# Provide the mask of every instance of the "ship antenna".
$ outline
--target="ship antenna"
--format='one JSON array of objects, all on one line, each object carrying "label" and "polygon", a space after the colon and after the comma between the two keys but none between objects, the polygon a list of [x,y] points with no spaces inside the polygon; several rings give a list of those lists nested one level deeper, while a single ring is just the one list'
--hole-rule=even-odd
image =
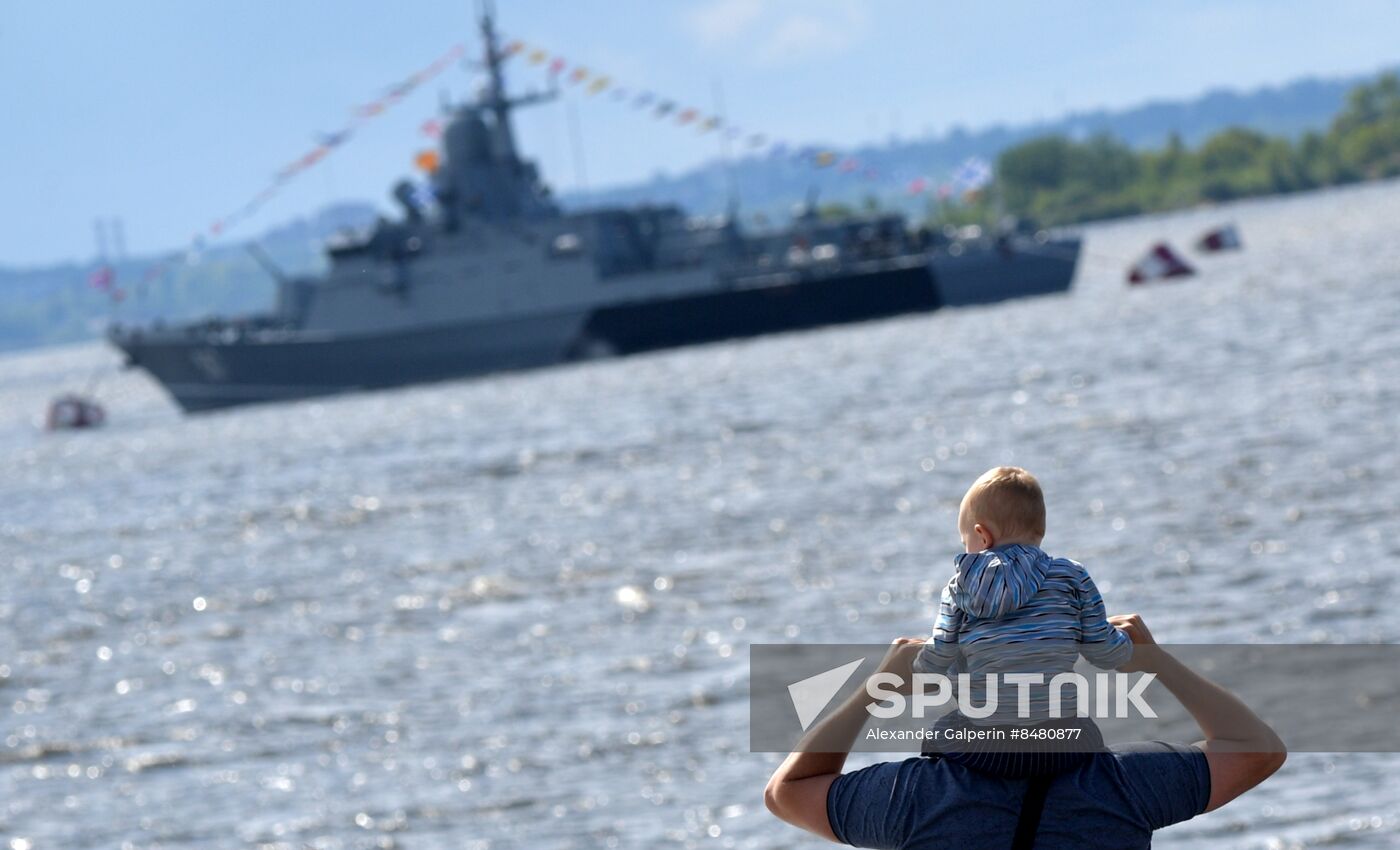
[{"label": "ship antenna", "polygon": [[513,104],[506,95],[502,67],[504,57],[498,45],[497,35],[494,26],[494,3],[490,0],[481,0],[480,30],[485,49],[485,62],[489,77],[489,88],[483,105],[489,107],[493,115],[499,154],[511,162],[517,159],[517,155],[510,120],[510,112]]},{"label": "ship antenna", "polygon": [[519,158],[514,139],[510,116],[514,109],[554,99],[558,93],[554,85],[548,92],[528,92],[514,98],[507,96],[502,68],[508,56],[500,47],[494,24],[495,7],[493,0],[478,0],[479,27],[485,50],[484,66],[488,73],[488,84],[486,94],[478,100],[477,106],[489,110],[493,118],[497,156],[511,162],[517,162]]}]

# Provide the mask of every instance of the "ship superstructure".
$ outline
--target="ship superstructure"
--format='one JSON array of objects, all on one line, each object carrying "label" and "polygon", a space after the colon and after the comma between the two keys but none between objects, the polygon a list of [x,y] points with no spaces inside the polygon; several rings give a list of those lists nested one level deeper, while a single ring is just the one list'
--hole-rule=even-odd
[{"label": "ship superstructure", "polygon": [[551,92],[508,96],[502,72],[503,57],[489,13],[479,21],[488,81],[476,100],[453,107],[426,202],[404,181],[393,189],[402,217],[328,242],[326,275],[279,280],[277,302],[266,315],[160,327],[112,327],[108,336],[133,364],[153,374],[187,412],[401,385],[896,314],[1067,289],[1080,251],[1078,239],[1026,234],[945,238],[909,228],[899,215],[825,222],[809,211],[789,227],[766,233],[745,233],[733,218],[695,219],[673,205],[598,209],[571,213],[561,210],[533,164],[520,156],[511,123],[512,110],[547,100]]}]

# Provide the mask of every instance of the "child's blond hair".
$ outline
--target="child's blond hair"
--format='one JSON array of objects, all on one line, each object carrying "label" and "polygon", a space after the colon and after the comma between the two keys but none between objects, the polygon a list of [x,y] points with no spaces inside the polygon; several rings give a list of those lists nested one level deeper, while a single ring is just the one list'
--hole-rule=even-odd
[{"label": "child's blond hair", "polygon": [[1046,509],[1042,490],[1037,479],[1025,469],[1011,466],[1001,466],[989,470],[977,479],[967,492],[965,500],[969,514],[974,522],[982,522],[995,529],[1000,539],[1010,541],[1038,541],[1044,537],[1046,529]]}]

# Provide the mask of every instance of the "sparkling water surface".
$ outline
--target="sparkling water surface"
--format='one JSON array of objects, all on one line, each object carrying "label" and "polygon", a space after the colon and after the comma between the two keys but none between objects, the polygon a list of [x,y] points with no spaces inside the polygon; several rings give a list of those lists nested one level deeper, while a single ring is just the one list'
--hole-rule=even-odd
[{"label": "sparkling water surface", "polygon": [[[113,353],[96,344],[0,357],[0,848],[594,848],[821,846],[765,812],[760,790],[777,757],[748,753],[747,644],[785,640],[871,642],[924,632],[957,548],[955,509],[965,486],[989,465],[1016,462],[1039,474],[1049,501],[1048,549],[1086,562],[1113,612],[1140,611],[1163,642],[1400,642],[1400,469],[1400,184],[1391,183],[1092,226],[1075,288],[1068,294],[473,381],[184,418],[141,373],[119,373]],[[1279,775],[1223,810],[1157,834],[1156,847],[1400,847],[1400,755],[1295,755]],[[1185,246],[1207,226],[1237,222],[1247,250],[1198,260],[1199,278],[1134,291],[1121,283],[1125,263],[1159,237]],[[96,377],[111,420],[101,432],[48,435],[39,428],[47,398]]]}]

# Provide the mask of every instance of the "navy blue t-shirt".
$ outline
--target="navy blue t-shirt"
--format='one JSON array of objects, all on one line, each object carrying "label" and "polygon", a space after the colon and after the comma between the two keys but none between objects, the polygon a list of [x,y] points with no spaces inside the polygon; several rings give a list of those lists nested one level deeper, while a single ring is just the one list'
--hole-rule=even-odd
[{"label": "navy blue t-shirt", "polygon": [[[832,832],[844,843],[860,847],[925,849],[1010,848],[1027,782],[994,778],[943,760],[916,757],[897,762],[887,762],[844,774],[834,781],[826,798]],[[1117,746],[1082,767],[1055,778],[1048,792],[1035,844],[1037,850],[1072,850],[1086,847],[1137,850],[1150,847],[1151,831],[1194,817],[1205,809],[1210,795],[1210,780],[1206,755],[1196,747],[1153,742]]]}]

